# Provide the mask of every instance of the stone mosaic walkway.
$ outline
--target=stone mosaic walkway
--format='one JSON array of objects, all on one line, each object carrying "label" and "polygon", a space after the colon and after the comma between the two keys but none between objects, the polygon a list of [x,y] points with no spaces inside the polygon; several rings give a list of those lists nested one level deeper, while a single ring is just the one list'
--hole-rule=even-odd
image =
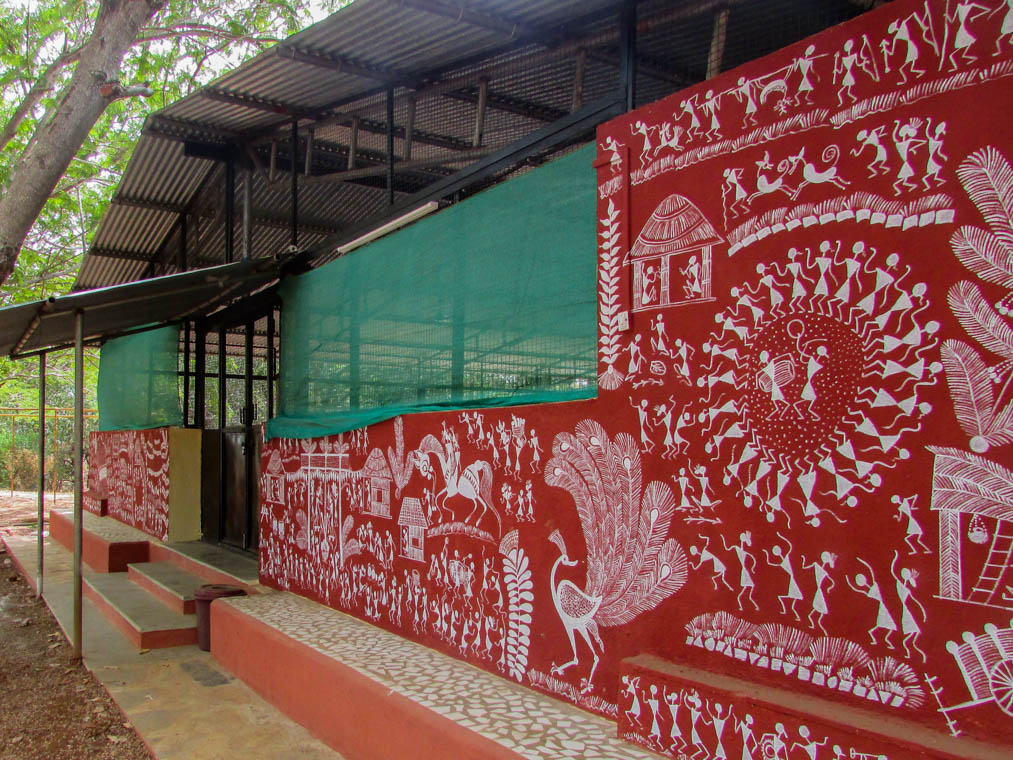
[{"label": "stone mosaic walkway", "polygon": [[321,653],[363,673],[385,687],[527,758],[543,760],[566,758],[649,760],[659,756],[617,739],[615,724],[574,708],[361,621],[287,592],[220,600]]}]

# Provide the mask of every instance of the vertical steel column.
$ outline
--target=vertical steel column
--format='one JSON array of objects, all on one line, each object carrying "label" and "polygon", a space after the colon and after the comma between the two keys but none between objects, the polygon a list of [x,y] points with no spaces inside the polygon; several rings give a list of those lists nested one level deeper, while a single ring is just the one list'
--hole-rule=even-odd
[{"label": "vertical steel column", "polygon": [[347,168],[349,170],[356,168],[356,158],[358,143],[359,117],[353,115],[350,127],[349,150]]},{"label": "vertical steel column", "polygon": [[245,326],[244,357],[245,364],[244,369],[244,425],[252,425],[254,418],[253,381],[254,321],[248,321]]},{"label": "vertical steel column", "polygon": [[37,546],[37,561],[36,598],[41,598],[43,594],[44,564],[44,524],[45,510],[44,506],[45,488],[45,438],[46,372],[46,355],[45,352],[39,354],[39,433],[38,450],[39,464],[38,497]]},{"label": "vertical steel column", "polygon": [[394,87],[388,87],[386,94],[386,182],[388,197],[388,205],[394,205]]},{"label": "vertical steel column", "polygon": [[722,8],[715,13],[713,22],[711,43],[709,51],[706,78],[709,79],[721,73],[726,42],[727,26],[729,12],[728,8]]},{"label": "vertical steel column", "polygon": [[194,427],[203,430],[206,426],[206,365],[207,333],[206,328],[199,324],[195,328],[195,364],[194,381],[195,385],[194,392]]},{"label": "vertical steel column", "polygon": [[456,289],[453,299],[452,316],[451,390],[453,401],[463,397],[465,378],[465,342],[464,327],[465,315],[463,299]]},{"label": "vertical steel column", "polygon": [[293,118],[291,125],[290,166],[291,172],[291,222],[290,243],[293,248],[297,247],[298,243],[298,163],[297,159],[298,147],[298,119]]},{"label": "vertical steel column", "polygon": [[267,401],[268,405],[267,414],[267,419],[273,418],[274,414],[274,384],[276,371],[275,362],[275,324],[274,309],[272,308],[268,314],[267,319],[267,376],[268,380],[267,387]]},{"label": "vertical steel column", "polygon": [[180,241],[177,254],[178,256],[177,267],[180,272],[186,272],[188,267],[187,256],[187,242],[188,226],[186,213],[180,215],[178,226],[179,226]]},{"label": "vertical steel column", "polygon": [[358,409],[360,405],[361,393],[361,371],[360,360],[361,356],[360,339],[360,326],[356,315],[350,328],[349,349],[349,408]]},{"label": "vertical steel column", "polygon": [[226,346],[226,330],[223,328],[218,328],[218,426],[220,430],[226,428],[227,418],[226,402],[227,398],[226,391],[227,387],[226,374],[227,357]]},{"label": "vertical steel column", "polygon": [[583,95],[587,55],[587,50],[581,47],[577,52],[575,62],[574,82],[571,99],[571,112],[579,110],[583,103]]},{"label": "vertical steel column", "polygon": [[253,455],[255,448],[253,444],[253,427],[255,416],[253,394],[254,325],[254,320],[249,320],[245,325],[244,365],[244,405],[243,434],[245,463],[245,481],[244,485],[246,514],[245,528],[243,534],[243,549],[251,549],[253,541],[253,533],[252,529],[254,513],[253,496],[254,492],[253,481],[254,474]]},{"label": "vertical steel column", "polygon": [[487,77],[480,77],[479,82],[479,86],[478,99],[476,111],[476,118],[472,140],[472,144],[474,148],[479,148],[482,144],[488,100],[489,81]]},{"label": "vertical steel column", "polygon": [[227,421],[227,399],[226,390],[227,386],[226,373],[227,358],[226,347],[226,332],[224,328],[218,328],[218,410],[219,470],[218,474],[219,488],[218,540],[224,537],[226,495],[225,470],[225,438],[224,431]]},{"label": "vertical steel column", "polygon": [[307,130],[306,143],[306,147],[304,159],[304,174],[308,177],[312,176],[314,137],[314,129],[310,126]]},{"label": "vertical steel column", "polygon": [[191,332],[191,324],[189,320],[185,322],[184,337],[183,372],[183,423],[184,427],[189,427],[190,407],[190,354]]},{"label": "vertical steel column", "polygon": [[225,261],[231,264],[234,260],[234,233],[235,211],[235,162],[230,158],[226,163],[225,211]]},{"label": "vertical steel column", "polygon": [[252,182],[253,170],[248,168],[243,171],[242,236],[242,256],[243,260],[248,260],[252,258]]},{"label": "vertical steel column", "polygon": [[74,504],[73,513],[74,531],[73,554],[73,657],[77,660],[82,659],[82,542],[83,520],[82,507],[83,485],[83,392],[83,351],[84,317],[82,310],[77,310],[75,314],[74,423],[73,459],[74,463]]},{"label": "vertical steel column", "polygon": [[417,108],[417,102],[415,96],[413,95],[408,98],[408,108],[403,145],[404,160],[411,160],[414,127]]},{"label": "vertical steel column", "polygon": [[619,87],[625,98],[625,106],[627,111],[633,110],[635,105],[636,85],[636,6],[635,2],[627,2],[620,10],[619,18],[620,32],[620,54]]}]

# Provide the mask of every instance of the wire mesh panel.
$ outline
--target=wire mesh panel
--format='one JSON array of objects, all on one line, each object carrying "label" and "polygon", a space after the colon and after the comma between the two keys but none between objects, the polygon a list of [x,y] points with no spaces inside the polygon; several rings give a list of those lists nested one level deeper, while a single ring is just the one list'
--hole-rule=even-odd
[{"label": "wire mesh panel", "polygon": [[281,415],[268,423],[268,437],[310,437],[350,430],[410,411],[504,405],[591,397],[596,393],[595,356],[596,333],[593,145],[489,190],[283,285],[281,395]]},{"label": "wire mesh panel", "polygon": [[108,341],[101,347],[97,393],[99,409],[99,430],[131,430],[183,425],[183,420],[177,376],[179,337],[179,326],[173,326],[122,337]]}]

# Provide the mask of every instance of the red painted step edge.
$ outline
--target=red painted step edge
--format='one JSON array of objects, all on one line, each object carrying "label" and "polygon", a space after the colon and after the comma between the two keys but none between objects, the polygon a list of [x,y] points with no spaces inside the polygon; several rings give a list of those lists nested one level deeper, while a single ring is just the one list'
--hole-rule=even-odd
[{"label": "red painted step edge", "polygon": [[211,603],[211,656],[285,714],[350,760],[386,760],[390,758],[410,758],[414,760],[519,760],[520,755],[385,687],[358,671],[299,642],[236,609],[226,598]]},{"label": "red painted step edge", "polygon": [[195,605],[193,599],[182,599],[132,566],[128,568],[128,579],[143,589],[173,611],[182,614],[195,614]]},{"label": "red painted step edge", "polygon": [[[147,541],[111,543],[83,529],[82,534],[82,561],[98,573],[125,572],[128,564],[148,561],[149,545]],[[53,509],[49,517],[49,529],[50,537],[70,551],[73,551],[73,519]]]},{"label": "red painted step edge", "polygon": [[83,595],[93,603],[102,615],[128,639],[137,649],[156,649],[195,644],[197,640],[197,634],[196,627],[191,628],[149,631],[141,632],[112,605],[92,588],[85,579],[83,583]]},{"label": "red painted step edge", "polygon": [[167,562],[191,574],[203,578],[208,584],[220,584],[238,586],[251,594],[257,593],[256,589],[244,583],[232,576],[196,561],[160,543],[152,542],[150,546],[149,555],[151,562]]}]

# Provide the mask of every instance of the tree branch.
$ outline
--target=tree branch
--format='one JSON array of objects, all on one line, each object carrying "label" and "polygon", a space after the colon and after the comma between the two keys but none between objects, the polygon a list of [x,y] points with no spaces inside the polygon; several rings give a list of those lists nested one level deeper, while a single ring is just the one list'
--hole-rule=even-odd
[{"label": "tree branch", "polygon": [[12,140],[21,124],[42,97],[54,87],[57,74],[63,69],[77,61],[80,56],[80,46],[63,54],[50,64],[32,86],[0,133],[0,152]]}]

